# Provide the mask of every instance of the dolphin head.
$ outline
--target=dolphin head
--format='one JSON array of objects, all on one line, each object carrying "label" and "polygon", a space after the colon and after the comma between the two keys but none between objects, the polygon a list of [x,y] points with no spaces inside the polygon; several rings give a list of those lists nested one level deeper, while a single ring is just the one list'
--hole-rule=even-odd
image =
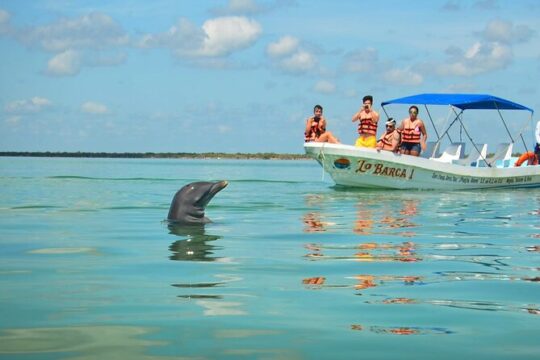
[{"label": "dolphin head", "polygon": [[189,224],[203,224],[211,221],[205,217],[205,208],[214,196],[228,185],[228,181],[219,181],[217,182],[194,182],[186,185],[176,192],[171,204],[168,215],[168,220],[178,223]]}]

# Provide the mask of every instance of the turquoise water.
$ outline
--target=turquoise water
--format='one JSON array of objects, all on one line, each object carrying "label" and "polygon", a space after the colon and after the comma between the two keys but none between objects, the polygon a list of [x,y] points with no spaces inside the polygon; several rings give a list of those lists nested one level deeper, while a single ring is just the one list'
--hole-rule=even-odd
[{"label": "turquoise water", "polygon": [[[456,359],[539,359],[540,347],[537,337],[540,327],[540,190],[452,192],[354,191],[334,187],[314,161],[266,161],[0,158],[0,357],[8,359],[170,359],[175,358],[342,359]],[[164,221],[174,192],[190,181],[227,179],[231,184],[214,198],[205,212],[214,222],[197,232],[170,230]]]}]

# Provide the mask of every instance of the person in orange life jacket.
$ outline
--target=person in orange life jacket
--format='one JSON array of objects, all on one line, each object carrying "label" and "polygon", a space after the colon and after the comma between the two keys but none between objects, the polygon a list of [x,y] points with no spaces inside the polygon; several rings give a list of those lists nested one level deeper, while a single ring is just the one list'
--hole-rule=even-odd
[{"label": "person in orange life jacket", "polygon": [[515,168],[520,166],[527,161],[527,165],[538,165],[540,162],[540,144],[537,143],[535,147],[534,152],[530,151],[523,153],[514,164]]},{"label": "person in orange life jacket", "polygon": [[356,142],[354,146],[375,148],[377,141],[376,139],[377,127],[379,119],[379,114],[372,109],[373,102],[373,98],[370,94],[363,97],[363,104],[359,111],[353,115],[352,122],[359,121],[358,129],[359,137]]},{"label": "person in orange life jacket", "polygon": [[421,150],[426,150],[427,133],[423,121],[417,117],[419,111],[417,106],[414,105],[409,108],[409,117],[404,119],[398,128],[401,133],[401,138],[400,153],[415,156],[419,156]]},{"label": "person in orange life jacket", "polygon": [[376,146],[377,150],[385,150],[395,152],[399,151],[400,135],[396,128],[396,122],[393,118],[389,118],[386,124],[386,131],[381,137],[378,141]]},{"label": "person in orange life jacket", "polygon": [[326,119],[322,116],[323,110],[322,105],[315,105],[314,110],[314,116],[308,118],[306,122],[305,137],[305,142],[311,142],[309,141],[320,142],[339,143],[338,139],[329,131],[326,131]]}]

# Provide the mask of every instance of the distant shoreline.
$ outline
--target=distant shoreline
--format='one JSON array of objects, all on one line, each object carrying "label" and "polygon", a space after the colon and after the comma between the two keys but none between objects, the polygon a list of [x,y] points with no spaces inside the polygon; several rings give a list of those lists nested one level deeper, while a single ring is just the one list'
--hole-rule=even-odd
[{"label": "distant shoreline", "polygon": [[176,153],[155,153],[151,152],[141,153],[133,153],[129,152],[119,153],[97,152],[5,152],[0,152],[0,157],[51,157],[74,158],[122,158],[157,159],[242,159],[265,160],[306,160],[310,158],[303,154],[258,153],[224,153],[216,152],[194,153],[186,153],[182,152]]}]

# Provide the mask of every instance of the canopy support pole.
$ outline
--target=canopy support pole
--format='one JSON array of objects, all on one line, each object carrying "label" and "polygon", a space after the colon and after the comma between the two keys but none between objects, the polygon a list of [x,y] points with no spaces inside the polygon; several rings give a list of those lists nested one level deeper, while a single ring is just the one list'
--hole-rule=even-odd
[{"label": "canopy support pole", "polygon": [[389,119],[388,113],[387,113],[385,108],[383,107],[385,106],[382,106],[382,110],[383,110],[386,116],[387,120]]},{"label": "canopy support pole", "polygon": [[432,125],[436,134],[438,139],[440,138],[439,135],[439,134],[432,118],[428,108],[426,104],[424,104],[424,106],[428,115],[428,116],[430,119]]},{"label": "canopy support pole", "polygon": [[[462,111],[458,114],[456,114],[456,116],[454,119],[447,128],[446,130],[441,136],[438,140],[437,142],[439,142],[441,138],[443,138],[446,134],[452,143],[452,139],[451,139],[449,134],[448,133],[449,130],[453,125],[459,118],[460,116],[463,112],[463,110],[460,110]],[[452,106],[452,108],[455,114],[456,112],[455,110]]]},{"label": "canopy support pole", "polygon": [[497,110],[498,113],[502,121],[509,136],[513,144],[515,142],[507,126],[506,122],[505,122],[503,117],[498,106],[497,107],[497,103],[494,100],[494,105]]},{"label": "canopy support pole", "polygon": [[[487,164],[488,167],[492,167],[490,163],[488,163],[487,159],[482,155],[476,144],[466,129],[460,117],[458,117],[458,119],[461,125],[461,128],[465,133],[470,142],[477,152],[481,157],[483,161]],[[463,111],[459,114],[463,113]]]}]

